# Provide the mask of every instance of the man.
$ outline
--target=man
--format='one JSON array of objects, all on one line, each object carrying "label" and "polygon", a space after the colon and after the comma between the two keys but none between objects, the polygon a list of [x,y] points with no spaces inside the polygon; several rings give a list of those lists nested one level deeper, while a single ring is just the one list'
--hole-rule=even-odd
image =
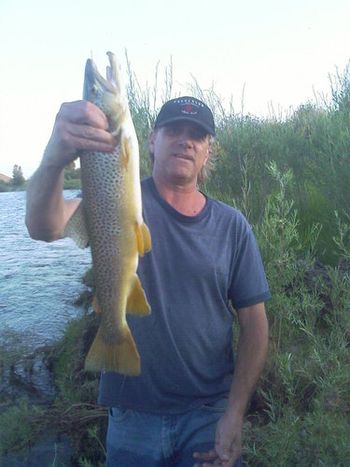
[{"label": "man", "polygon": [[[109,372],[101,372],[100,403],[110,407],[107,440],[107,466],[177,466],[240,465],[241,441],[244,413],[264,365],[267,349],[268,330],[264,302],[270,296],[259,252],[249,224],[237,210],[205,196],[197,187],[198,178],[202,175],[211,154],[211,138],[216,134],[212,112],[204,103],[192,97],[186,96],[168,101],[159,112],[149,144],[153,164],[152,177],[142,181],[143,215],[152,235],[152,251],[140,259],[138,271],[153,313],[145,318],[127,318],[141,356],[142,371],[139,377],[129,377]],[[27,227],[33,238],[49,241],[61,238],[65,226],[81,200],[63,200],[63,168],[76,157],[77,150],[112,152],[116,143],[108,130],[108,122],[103,113],[91,103],[80,101],[62,105],[40,167],[30,181],[27,194]],[[231,305],[237,310],[240,332],[236,362],[233,357],[232,342],[233,315]]]}]

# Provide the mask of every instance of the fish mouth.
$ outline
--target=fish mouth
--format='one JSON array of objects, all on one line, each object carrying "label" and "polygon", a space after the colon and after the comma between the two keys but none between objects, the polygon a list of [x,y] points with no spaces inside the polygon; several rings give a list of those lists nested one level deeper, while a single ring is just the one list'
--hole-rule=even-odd
[{"label": "fish mouth", "polygon": [[117,89],[117,77],[115,57],[111,52],[107,52],[109,60],[109,65],[107,68],[107,74],[106,78],[101,75],[98,70],[97,67],[92,59],[87,59],[85,67],[84,82],[84,96],[88,94],[88,90],[94,85],[99,87],[106,91],[113,93],[116,93]]}]

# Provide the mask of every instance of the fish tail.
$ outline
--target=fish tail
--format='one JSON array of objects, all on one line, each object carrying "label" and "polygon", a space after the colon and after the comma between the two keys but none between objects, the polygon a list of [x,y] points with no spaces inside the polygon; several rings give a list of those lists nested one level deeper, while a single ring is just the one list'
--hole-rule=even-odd
[{"label": "fish tail", "polygon": [[140,374],[140,357],[134,340],[131,334],[129,327],[126,325],[124,330],[122,339],[116,343],[111,344],[105,342],[105,341],[99,328],[94,341],[89,351],[85,361],[85,371],[99,371],[103,370],[108,371],[113,371],[128,375],[136,375]]}]

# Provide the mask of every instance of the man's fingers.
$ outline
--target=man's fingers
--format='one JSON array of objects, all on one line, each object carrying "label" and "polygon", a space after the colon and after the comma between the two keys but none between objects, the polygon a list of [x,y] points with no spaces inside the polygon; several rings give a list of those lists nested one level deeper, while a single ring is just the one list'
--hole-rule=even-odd
[{"label": "man's fingers", "polygon": [[100,152],[105,152],[110,153],[114,151],[116,146],[115,138],[110,134],[103,130],[90,129],[84,128],[77,128],[82,126],[70,123],[68,127],[62,128],[62,124],[60,128],[56,128],[46,149],[44,158],[52,165],[62,168],[77,157],[79,151]]},{"label": "man's fingers", "polygon": [[218,457],[216,452],[214,451],[216,450],[211,450],[207,452],[194,452],[193,457],[198,460],[207,461],[214,460]]},{"label": "man's fingers", "polygon": [[113,151],[117,143],[117,142],[114,136],[108,132],[102,129],[98,129],[90,126],[73,123],[62,120],[56,123],[54,132],[53,141],[66,151],[69,152],[80,150],[107,152]]},{"label": "man's fingers", "polygon": [[217,464],[219,463],[213,462],[215,463],[209,462],[211,463],[204,462],[206,463],[197,464],[199,463],[194,464],[194,467],[212,467],[216,465],[216,466],[220,466],[223,467],[221,463]]},{"label": "man's fingers", "polygon": [[222,467],[231,467],[229,464],[223,463],[218,458],[212,461],[206,461],[203,463],[196,463],[195,462],[194,467],[211,467],[215,466]]},{"label": "man's fingers", "polygon": [[51,137],[45,150],[43,162],[61,170],[69,163],[78,157],[79,151],[83,150],[91,152],[113,152],[117,144],[115,137],[108,130],[109,127],[106,115],[95,105],[87,101],[81,100],[62,104],[57,116]]},{"label": "man's fingers", "polygon": [[237,446],[234,444],[229,447],[227,446],[220,445],[220,443],[217,443],[215,447],[218,456],[223,465],[229,467],[233,466],[236,461],[237,461],[241,454],[241,450],[239,446]]},{"label": "man's fingers", "polygon": [[75,124],[72,123],[67,127],[67,131],[71,136],[93,141],[100,142],[106,144],[114,145],[115,147],[116,142],[114,136],[110,133],[104,130],[85,125]]},{"label": "man's fingers", "polygon": [[195,460],[194,467],[205,467],[217,465],[222,465],[214,449],[210,451],[206,452],[194,452],[193,456]]},{"label": "man's fingers", "polygon": [[84,101],[62,104],[61,108],[56,120],[54,134],[56,135],[54,139],[69,150],[108,151],[113,150],[117,143],[114,136],[108,130],[108,122],[106,117],[100,109],[90,102]]},{"label": "man's fingers", "polygon": [[215,466],[228,467],[232,467],[238,458],[240,454],[235,455],[231,452],[222,453],[221,456],[214,450],[207,452],[195,452],[193,455],[195,462],[194,467],[206,467]]},{"label": "man's fingers", "polygon": [[79,101],[64,103],[62,104],[58,114],[57,113],[56,122],[61,120],[73,123],[81,124],[85,124],[93,127],[102,129],[107,130],[109,125],[107,118],[103,112],[95,105],[90,102],[81,100],[83,101]]},{"label": "man's fingers", "polygon": [[72,143],[72,147],[74,147],[75,151],[79,151],[84,150],[82,151],[97,152],[112,152],[115,148],[116,144],[103,143],[96,141],[92,140],[88,140],[84,138],[74,137],[71,142]]}]

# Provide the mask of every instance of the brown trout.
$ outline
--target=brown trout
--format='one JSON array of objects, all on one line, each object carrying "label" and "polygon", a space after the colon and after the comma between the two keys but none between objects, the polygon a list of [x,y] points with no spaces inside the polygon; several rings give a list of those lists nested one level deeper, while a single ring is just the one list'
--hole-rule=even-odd
[{"label": "brown trout", "polygon": [[149,231],[142,217],[141,193],[139,169],[139,154],[138,143],[119,69],[114,54],[108,51],[109,63],[106,79],[101,76],[92,60],[88,59],[86,63],[83,98],[95,104],[105,113],[109,122],[109,130],[116,138],[118,143],[113,153],[83,153],[80,158],[83,200],[78,209],[67,226],[65,234],[74,238],[80,246],[90,245],[91,249],[96,293],[93,303],[94,310],[100,314],[101,321],[97,334],[85,360],[85,369],[93,371],[106,370],[131,375],[140,374],[140,357],[126,320],[126,312],[141,316],[150,314],[150,308],[140,281],[136,273],[139,257],[151,249],[151,239]]}]

